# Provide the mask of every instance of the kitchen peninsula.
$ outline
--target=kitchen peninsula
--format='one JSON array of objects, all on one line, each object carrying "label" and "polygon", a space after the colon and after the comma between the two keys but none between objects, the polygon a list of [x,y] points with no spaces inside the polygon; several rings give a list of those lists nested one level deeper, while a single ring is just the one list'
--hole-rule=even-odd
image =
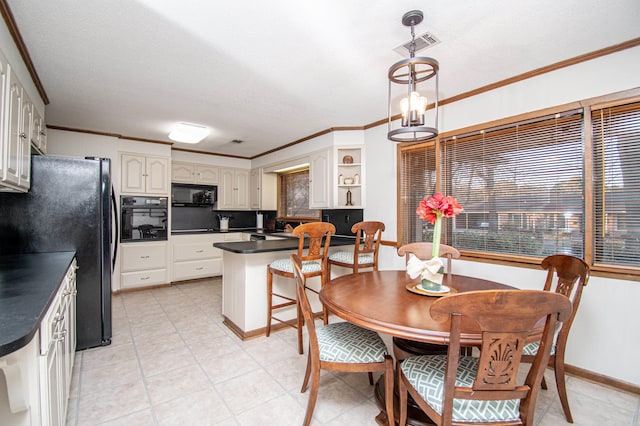
[{"label": "kitchen peninsula", "polygon": [[[298,243],[298,238],[285,233],[274,233],[267,240],[215,243],[214,247],[223,250],[223,266],[222,312],[224,319],[223,323],[242,339],[246,339],[262,335],[266,332],[267,298],[266,284],[267,274],[267,265],[278,258],[286,258],[297,251]],[[278,292],[295,297],[295,288],[293,280],[278,276],[274,276],[273,285]],[[338,236],[333,235],[331,239],[329,254],[338,249],[354,245],[354,237]],[[307,281],[308,286],[319,291],[320,285],[320,277],[314,277]],[[315,310],[319,310],[320,304],[316,294],[310,293],[310,301]],[[294,319],[296,311],[293,306],[290,311],[281,315],[286,319]]]}]

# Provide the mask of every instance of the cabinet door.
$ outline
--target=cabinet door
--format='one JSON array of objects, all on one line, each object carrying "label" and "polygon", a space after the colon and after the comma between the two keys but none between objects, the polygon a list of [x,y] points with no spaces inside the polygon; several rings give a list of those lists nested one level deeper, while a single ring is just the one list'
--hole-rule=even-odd
[{"label": "cabinet door", "polygon": [[218,167],[203,165],[196,165],[195,167],[196,183],[209,184],[216,185],[219,181],[219,171]]},{"label": "cabinet door", "polygon": [[252,169],[250,173],[249,186],[250,209],[261,209],[261,181],[262,169]]},{"label": "cabinet door", "polygon": [[235,208],[242,209],[249,209],[249,170],[236,170],[235,177],[235,186],[236,190],[235,203]]},{"label": "cabinet door", "polygon": [[8,100],[7,104],[6,122],[8,126],[7,131],[7,139],[4,151],[5,167],[3,178],[4,181],[18,185],[20,177],[19,175],[20,159],[19,155],[21,142],[20,125],[20,114],[22,106],[22,88],[19,82],[10,75],[9,80]]},{"label": "cabinet door", "polygon": [[36,109],[32,106],[32,129],[30,138],[32,145],[36,147],[41,154],[46,154],[46,134],[45,130],[46,126],[42,117]]},{"label": "cabinet door", "polygon": [[326,208],[330,207],[330,189],[331,185],[329,169],[330,163],[330,156],[329,151],[323,151],[310,155],[309,186],[309,208]]},{"label": "cabinet door", "polygon": [[218,208],[221,209],[234,209],[235,187],[235,169],[221,168],[220,171],[219,181]]},{"label": "cabinet door", "polygon": [[146,193],[153,194],[160,194],[164,195],[168,193],[169,162],[168,158],[160,157],[146,157]]},{"label": "cabinet door", "polygon": [[7,60],[0,54],[0,180],[5,180],[5,173],[7,165],[7,160],[6,156],[8,140],[5,131],[8,120],[1,119],[7,114],[7,93],[9,72]]},{"label": "cabinet door", "polygon": [[145,193],[145,171],[146,161],[143,155],[122,154],[121,159],[121,193]]},{"label": "cabinet door", "polygon": [[191,183],[195,182],[195,173],[194,164],[173,162],[171,167],[172,171],[172,176],[171,178],[172,182]]},{"label": "cabinet door", "polygon": [[32,105],[30,100],[23,89],[21,106],[20,121],[19,142],[20,144],[18,152],[19,158],[19,185],[24,188],[30,188],[30,175],[31,167],[30,154],[31,156],[30,144],[32,129]]}]

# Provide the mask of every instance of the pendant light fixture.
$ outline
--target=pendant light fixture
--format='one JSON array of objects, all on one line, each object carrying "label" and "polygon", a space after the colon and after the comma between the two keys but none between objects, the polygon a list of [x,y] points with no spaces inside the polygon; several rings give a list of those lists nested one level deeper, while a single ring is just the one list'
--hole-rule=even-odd
[{"label": "pendant light fixture", "polygon": [[[415,36],[414,27],[423,21],[423,13],[417,9],[403,14],[402,24],[411,28],[411,41],[409,45],[409,51],[410,57],[393,64],[389,69],[388,75],[389,81],[388,104],[388,139],[397,142],[413,142],[430,140],[438,135],[437,125],[438,99],[438,79],[439,63],[435,59],[427,57],[415,57]],[[433,122],[431,126],[427,124],[427,92],[433,100]],[[401,113],[400,120],[394,119],[392,112],[392,105],[398,105]],[[398,125],[393,129],[393,121],[399,121]]]}]

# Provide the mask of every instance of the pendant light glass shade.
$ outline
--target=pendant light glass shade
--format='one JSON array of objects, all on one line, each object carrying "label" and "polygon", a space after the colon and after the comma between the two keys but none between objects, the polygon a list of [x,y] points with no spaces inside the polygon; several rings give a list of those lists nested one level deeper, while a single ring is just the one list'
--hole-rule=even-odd
[{"label": "pendant light glass shade", "polygon": [[[405,26],[410,26],[412,38],[410,45],[410,57],[393,64],[389,69],[388,75],[389,81],[388,104],[388,139],[397,142],[406,142],[423,141],[435,138],[438,134],[437,125],[438,99],[438,78],[439,64],[436,59],[425,57],[415,57],[415,41],[414,26],[422,21],[423,16],[421,11],[411,11],[404,15],[402,21]],[[428,114],[427,93],[433,101],[433,114]],[[400,111],[400,116],[394,115],[394,111]]]}]

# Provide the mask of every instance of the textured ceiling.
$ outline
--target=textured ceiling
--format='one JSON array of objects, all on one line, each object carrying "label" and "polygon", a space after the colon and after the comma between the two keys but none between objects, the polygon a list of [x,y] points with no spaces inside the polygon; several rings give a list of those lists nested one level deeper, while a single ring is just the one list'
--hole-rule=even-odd
[{"label": "textured ceiling", "polygon": [[[412,9],[423,10],[426,19],[415,29],[417,35],[430,31],[441,43],[417,54],[436,58],[440,64],[440,100],[513,76],[639,37],[640,33],[640,0],[519,0],[397,1],[331,0],[316,1],[272,0],[263,2],[139,0],[95,0],[77,1],[7,0],[50,101],[46,108],[46,124],[115,134],[164,142],[174,123],[184,121],[209,126],[213,132],[198,145],[174,144],[178,147],[223,154],[251,157],[332,127],[363,126],[387,117],[387,72],[390,65],[403,58],[392,50],[410,39],[409,29],[401,24],[401,15]],[[233,139],[244,140],[242,144],[231,143]]]}]

